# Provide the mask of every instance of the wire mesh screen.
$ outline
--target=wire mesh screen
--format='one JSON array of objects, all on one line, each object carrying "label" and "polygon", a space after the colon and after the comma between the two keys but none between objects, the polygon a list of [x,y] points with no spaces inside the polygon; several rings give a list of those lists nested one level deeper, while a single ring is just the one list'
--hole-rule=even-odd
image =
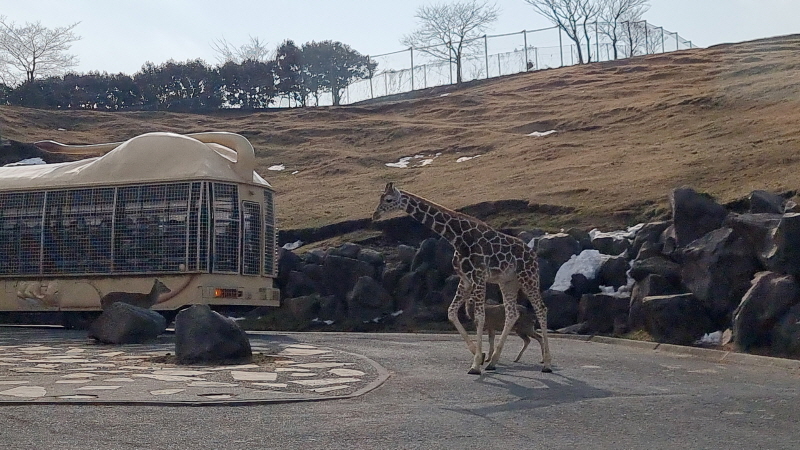
[{"label": "wire mesh screen", "polygon": [[265,246],[264,273],[268,275],[276,275],[277,243],[274,208],[274,202],[273,193],[268,190],[264,190],[264,198],[265,206],[264,210],[265,218],[264,222],[265,226]]},{"label": "wire mesh screen", "polygon": [[190,183],[178,183],[176,184],[148,185],[119,188],[116,209],[116,215],[114,231],[114,272],[180,272],[186,270],[187,258],[188,215],[190,191]]},{"label": "wire mesh screen", "polygon": [[39,273],[39,264],[41,252],[41,238],[43,207],[45,195],[42,191],[35,193],[10,193],[0,194],[0,250],[3,256],[0,262],[0,274],[32,274]]},{"label": "wire mesh screen", "polygon": [[214,246],[212,270],[216,272],[239,273],[239,211],[237,186],[232,184],[213,183],[212,201],[213,205],[213,236]]},{"label": "wire mesh screen", "polygon": [[196,181],[132,186],[59,190],[34,192],[0,193],[0,276],[27,275],[77,275],[98,274],[214,272],[275,275],[276,245],[273,193],[265,189],[265,203],[245,203],[240,214],[237,185]]},{"label": "wire mesh screen", "polygon": [[46,193],[45,220],[43,235],[42,274],[68,273],[106,273],[111,271],[112,263],[112,225],[114,217],[115,188],[95,188],[89,189],[51,191]]},{"label": "wire mesh screen", "polygon": [[261,222],[262,218],[261,213],[261,207],[258,203],[244,202],[242,208],[242,267],[242,274],[249,275],[260,275],[262,267],[261,261],[262,249],[261,241],[262,231]]}]

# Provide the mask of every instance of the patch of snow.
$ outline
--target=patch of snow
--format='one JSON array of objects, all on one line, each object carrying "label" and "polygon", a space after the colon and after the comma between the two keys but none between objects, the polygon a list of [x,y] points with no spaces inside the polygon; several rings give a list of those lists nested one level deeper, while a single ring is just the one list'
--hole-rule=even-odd
[{"label": "patch of snow", "polygon": [[286,169],[285,165],[283,164],[279,164],[271,166],[266,170],[275,171],[282,171]]},{"label": "patch of snow", "polygon": [[538,137],[542,137],[547,136],[553,134],[557,132],[557,130],[551,130],[543,132],[535,131],[527,135],[527,136]]},{"label": "patch of snow", "polygon": [[299,173],[300,171],[298,170],[293,171],[291,174],[294,175]]},{"label": "patch of snow", "polygon": [[450,93],[444,93],[439,96],[441,97],[445,97],[450,95]]},{"label": "patch of snow", "polygon": [[[419,154],[412,156],[403,157],[398,160],[398,162],[388,163],[384,163],[388,167],[398,168],[419,167],[423,167],[433,163],[433,161],[442,154],[439,152],[432,156]],[[420,160],[418,164],[411,166],[412,160]]]},{"label": "patch of snow", "polygon": [[703,345],[710,345],[715,346],[722,345],[723,335],[723,331],[717,331],[706,334],[696,342],[696,344]]},{"label": "patch of snow", "polygon": [[302,246],[303,242],[304,241],[298,240],[296,241],[291,243],[287,243],[282,246],[283,249],[288,250],[294,250]]},{"label": "patch of snow", "polygon": [[4,167],[14,167],[19,166],[36,165],[47,164],[42,158],[38,157],[33,158],[29,158],[25,159],[12,163],[4,165]]},{"label": "patch of snow", "polygon": [[595,279],[601,266],[605,260],[611,258],[611,256],[602,254],[597,250],[584,250],[578,255],[574,255],[558,269],[554,282],[550,289],[561,291],[565,291],[571,287],[571,278],[573,274],[582,274],[588,279]]},{"label": "patch of snow", "polygon": [[474,155],[476,156],[462,157],[459,158],[455,161],[458,163],[464,162],[478,157],[482,155]]},{"label": "patch of snow", "polygon": [[67,131],[63,128],[58,128],[57,131]]},{"label": "patch of snow", "polygon": [[603,232],[596,228],[589,231],[589,236],[591,240],[602,237],[610,237],[616,240],[629,239],[633,239],[641,228],[644,226],[644,223],[639,223],[639,224],[629,227],[625,230],[621,230],[609,232]]},{"label": "patch of snow", "polygon": [[396,317],[402,314],[403,314],[403,310],[399,310],[394,312],[393,313],[392,311],[391,316]]}]

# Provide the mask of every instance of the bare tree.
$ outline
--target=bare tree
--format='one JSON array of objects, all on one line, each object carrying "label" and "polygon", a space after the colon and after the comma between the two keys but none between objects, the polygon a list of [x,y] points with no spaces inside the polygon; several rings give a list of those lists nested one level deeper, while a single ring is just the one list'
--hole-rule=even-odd
[{"label": "bare tree", "polygon": [[258,37],[249,36],[249,42],[236,47],[227,41],[224,37],[214,40],[211,45],[212,49],[218,54],[218,60],[222,66],[229,61],[238,64],[248,61],[267,62],[270,58],[270,50],[267,49],[266,42],[262,42]]},{"label": "bare tree", "polygon": [[[588,23],[596,19],[597,10],[595,0],[523,0],[527,3],[534,7],[538,12],[549,20],[560,29],[564,31],[568,38],[574,42],[577,48],[578,60],[580,64],[591,61],[591,53],[589,50],[588,59],[584,58],[583,52],[581,47],[583,39],[580,34],[581,28],[586,39],[589,39]],[[587,49],[590,49],[590,42],[587,42]]]},{"label": "bare tree", "polygon": [[415,16],[420,22],[419,28],[410,34],[403,37],[400,42],[404,45],[425,53],[436,59],[447,61],[454,61],[456,65],[456,82],[461,83],[463,79],[462,73],[463,59],[470,45],[476,44],[478,39],[498,17],[499,9],[494,3],[491,4],[484,0],[465,0],[449,4],[441,3],[422,6],[417,9]]},{"label": "bare tree", "polygon": [[30,23],[20,26],[8,21],[5,16],[0,16],[0,67],[5,83],[17,84],[21,82],[29,83],[38,78],[61,75],[78,63],[77,56],[66,53],[73,43],[81,38],[72,32],[80,22],[64,27],[60,27],[51,29],[43,26],[40,22]]},{"label": "bare tree", "polygon": [[621,40],[624,42],[632,30],[630,23],[640,22],[644,13],[650,8],[649,0],[600,0],[600,19],[603,23],[600,26],[600,32],[610,40],[613,51],[613,58],[618,59],[619,55],[617,47]]}]

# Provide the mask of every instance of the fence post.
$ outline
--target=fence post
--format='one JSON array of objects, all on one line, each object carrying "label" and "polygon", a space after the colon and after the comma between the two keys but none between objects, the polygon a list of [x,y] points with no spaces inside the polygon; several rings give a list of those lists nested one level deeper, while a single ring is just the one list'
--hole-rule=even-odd
[{"label": "fence post", "polygon": [[599,36],[599,32],[598,21],[595,21],[596,41],[596,57],[595,61],[598,62],[600,61],[600,55]]},{"label": "fence post", "polygon": [[413,46],[409,48],[410,53],[411,73],[411,88],[412,92],[415,88],[414,71],[414,69]]},{"label": "fence post", "polygon": [[427,65],[424,65],[422,66],[423,70],[423,88],[426,89],[427,87]]},{"label": "fence post", "polygon": [[565,66],[564,65],[563,45],[562,40],[562,31],[560,27],[558,27],[559,35],[559,39],[560,57],[561,67]]},{"label": "fence post", "polygon": [[688,41],[689,47],[689,49],[692,49],[693,47],[692,41]]},{"label": "fence post", "polygon": [[[373,81],[374,70],[370,70],[369,76],[370,92],[370,98],[374,100]],[[368,54],[366,59],[369,63],[371,60]]]},{"label": "fence post", "polygon": [[486,34],[484,34],[484,39],[485,55],[486,75],[487,80],[489,77],[489,66],[488,45],[488,38]]},{"label": "fence post", "polygon": [[645,54],[650,54],[649,40],[648,25],[646,20],[644,20],[645,42]]},{"label": "fence post", "polygon": [[665,39],[663,26],[661,27],[659,27],[661,31],[662,49],[662,53],[665,53]]},{"label": "fence post", "polygon": [[452,48],[452,43],[451,40],[448,44],[449,67],[449,78],[450,84],[453,84],[453,79],[452,66],[453,62],[452,53],[453,53]]},{"label": "fence post", "polygon": [[528,51],[527,38],[527,34],[526,30],[523,30],[524,49],[525,65],[525,71],[529,71],[529,66],[528,64],[529,60]]},{"label": "fence post", "polygon": [[385,91],[385,95],[389,96],[388,83],[388,72],[386,71],[384,71],[384,77]]},{"label": "fence post", "polygon": [[538,51],[536,47],[534,47],[534,70],[539,70],[538,67]]}]

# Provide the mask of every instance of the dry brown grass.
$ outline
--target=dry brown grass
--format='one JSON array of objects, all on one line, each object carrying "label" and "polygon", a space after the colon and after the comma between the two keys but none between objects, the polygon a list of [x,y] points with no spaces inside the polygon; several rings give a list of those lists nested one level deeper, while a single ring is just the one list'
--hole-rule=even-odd
[{"label": "dry brown grass", "polygon": [[[241,133],[254,143],[262,173],[277,190],[279,224],[283,228],[303,228],[369,217],[386,180],[452,208],[493,200],[514,199],[576,208],[573,213],[555,217],[540,215],[534,219],[500,215],[488,221],[498,226],[544,225],[547,229],[562,226],[617,227],[662,214],[668,209],[667,194],[673,188],[686,184],[711,194],[723,202],[743,197],[756,188],[785,192],[800,186],[800,35],[503,77],[456,89],[449,86],[412,94],[416,98],[345,107],[284,110],[249,114],[233,111],[204,115],[157,112],[105,113],[73,111],[46,111],[0,106],[3,137],[29,142],[48,138],[66,143],[97,143],[125,139],[149,131],[193,132],[219,130]],[[430,166],[396,170],[383,165],[405,156],[442,153]],[[555,135],[538,138],[525,136],[532,131],[559,130]],[[270,172],[265,168],[280,163],[287,165],[284,172]],[[464,163],[454,162],[459,156],[480,156]]]}]

